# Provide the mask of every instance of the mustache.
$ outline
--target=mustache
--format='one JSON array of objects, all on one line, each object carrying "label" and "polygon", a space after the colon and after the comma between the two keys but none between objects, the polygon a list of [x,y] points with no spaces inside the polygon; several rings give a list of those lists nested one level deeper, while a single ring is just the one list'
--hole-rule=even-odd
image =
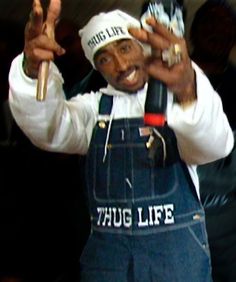
[{"label": "mustache", "polygon": [[137,70],[139,68],[136,66],[131,66],[133,67],[129,67],[127,70],[123,71],[120,72],[117,77],[117,81],[120,81],[124,79],[132,73],[132,72]]}]

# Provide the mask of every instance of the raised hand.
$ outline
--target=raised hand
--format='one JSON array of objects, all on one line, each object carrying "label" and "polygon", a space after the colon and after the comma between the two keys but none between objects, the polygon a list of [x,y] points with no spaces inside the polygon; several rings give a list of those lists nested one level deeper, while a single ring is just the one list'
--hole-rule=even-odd
[{"label": "raised hand", "polygon": [[[146,21],[152,28],[153,32],[149,32],[143,29],[137,29],[131,28],[129,31],[134,37],[140,41],[150,45],[153,51],[151,57],[147,61],[147,70],[150,76],[155,78],[164,82],[171,91],[175,94],[178,101],[183,104],[191,102],[196,99],[195,80],[195,75],[193,70],[184,38],[180,38],[175,35],[164,26],[153,18],[151,18]],[[181,53],[181,60],[177,63],[169,67],[167,63],[163,61],[163,51],[168,50],[172,46],[176,45],[180,47]]]},{"label": "raised hand", "polygon": [[41,5],[40,0],[34,0],[28,23],[26,24],[25,33],[24,56],[24,62],[23,67],[25,72],[29,77],[33,78],[37,78],[41,62],[45,61],[49,61],[54,59],[54,52],[59,56],[65,53],[64,49],[61,46],[57,44],[54,38],[54,34],[55,26],[57,20],[60,14],[61,6],[60,0],[51,0],[48,8],[46,21],[43,23],[43,10]]}]

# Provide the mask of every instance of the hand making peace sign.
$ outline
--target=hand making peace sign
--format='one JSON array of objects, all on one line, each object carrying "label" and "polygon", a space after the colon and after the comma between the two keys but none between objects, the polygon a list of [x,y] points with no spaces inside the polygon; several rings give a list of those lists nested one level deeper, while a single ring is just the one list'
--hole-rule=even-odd
[{"label": "hand making peace sign", "polygon": [[28,23],[26,24],[25,33],[24,56],[25,56],[24,65],[24,70],[27,75],[32,78],[37,78],[40,64],[43,61],[49,61],[54,59],[54,52],[59,56],[64,54],[65,50],[59,45],[57,43],[54,38],[55,24],[59,17],[61,9],[61,0],[51,0],[47,12],[47,16],[45,22],[43,20],[43,9],[40,0],[34,0]]}]

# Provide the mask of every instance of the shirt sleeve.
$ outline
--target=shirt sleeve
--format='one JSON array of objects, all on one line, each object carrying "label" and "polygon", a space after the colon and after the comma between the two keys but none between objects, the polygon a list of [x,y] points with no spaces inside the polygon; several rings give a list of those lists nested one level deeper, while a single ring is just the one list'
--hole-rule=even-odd
[{"label": "shirt sleeve", "polygon": [[167,116],[169,125],[175,132],[181,157],[188,164],[195,165],[204,164],[224,157],[229,154],[233,147],[234,140],[233,133],[226,116],[223,110],[221,98],[211,85],[208,79],[203,72],[197,65],[193,63],[196,75],[196,82],[197,100],[186,108],[182,108],[179,104],[175,103],[172,96],[172,102],[168,103]]},{"label": "shirt sleeve", "polygon": [[54,63],[50,63],[50,69],[49,74],[47,95],[45,101],[40,102],[36,100],[36,94],[37,80],[27,77],[24,73],[22,66],[23,54],[21,54],[13,60],[9,75],[9,100],[11,111],[18,125],[31,141],[35,145],[45,150],[55,151],[67,153],[71,153],[86,154],[95,121],[96,112],[95,101],[97,99],[95,93],[79,95],[68,101],[66,101],[62,86],[63,84],[63,79],[60,73]]}]

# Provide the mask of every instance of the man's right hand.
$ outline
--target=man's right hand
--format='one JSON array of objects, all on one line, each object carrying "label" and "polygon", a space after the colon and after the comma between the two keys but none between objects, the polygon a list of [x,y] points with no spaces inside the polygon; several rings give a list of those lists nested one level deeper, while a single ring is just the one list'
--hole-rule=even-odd
[{"label": "man's right hand", "polygon": [[34,0],[28,23],[26,24],[25,33],[24,53],[24,57],[23,68],[26,75],[32,78],[37,78],[40,64],[43,61],[49,61],[54,59],[54,52],[59,56],[64,54],[65,50],[55,41],[54,36],[55,25],[58,18],[60,14],[61,6],[60,0],[51,0],[48,8],[47,17],[45,22],[43,22],[43,9],[41,5],[40,0]]}]

